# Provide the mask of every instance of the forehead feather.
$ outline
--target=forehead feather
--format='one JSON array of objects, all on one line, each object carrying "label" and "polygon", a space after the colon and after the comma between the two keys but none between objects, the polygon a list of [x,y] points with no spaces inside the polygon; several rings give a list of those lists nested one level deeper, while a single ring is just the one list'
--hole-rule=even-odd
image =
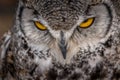
[{"label": "forehead feather", "polygon": [[[90,5],[91,0],[27,0],[23,2],[29,7],[33,7],[40,15],[41,16],[48,22],[49,22],[49,24],[50,26],[55,28],[57,27],[66,29],[70,28],[75,24],[81,14],[82,16],[87,9],[88,7],[88,5]],[[100,0],[96,0],[98,1],[100,1]],[[93,2],[96,3],[98,2]],[[95,1],[97,1],[95,0],[93,0]]]}]

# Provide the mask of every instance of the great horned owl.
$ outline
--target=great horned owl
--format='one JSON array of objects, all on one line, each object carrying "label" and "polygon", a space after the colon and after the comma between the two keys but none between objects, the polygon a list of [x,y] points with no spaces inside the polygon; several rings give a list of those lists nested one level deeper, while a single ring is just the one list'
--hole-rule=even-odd
[{"label": "great horned owl", "polygon": [[120,0],[19,0],[18,8],[16,12],[16,17],[14,27],[8,33],[4,35],[3,39],[1,41],[0,67],[0,74],[2,80],[120,80],[120,23]]}]

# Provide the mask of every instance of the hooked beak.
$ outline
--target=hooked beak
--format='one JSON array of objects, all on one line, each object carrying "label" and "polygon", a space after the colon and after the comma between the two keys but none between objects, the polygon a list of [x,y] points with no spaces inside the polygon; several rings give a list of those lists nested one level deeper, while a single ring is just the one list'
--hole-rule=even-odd
[{"label": "hooked beak", "polygon": [[61,34],[61,39],[59,45],[60,49],[64,59],[66,59],[67,49],[67,45],[66,45],[64,37],[64,34],[61,30],[60,36]]}]

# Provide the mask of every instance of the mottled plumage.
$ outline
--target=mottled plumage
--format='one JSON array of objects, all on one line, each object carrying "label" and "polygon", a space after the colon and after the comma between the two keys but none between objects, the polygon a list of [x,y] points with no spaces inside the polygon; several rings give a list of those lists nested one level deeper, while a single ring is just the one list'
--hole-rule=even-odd
[{"label": "mottled plumage", "polygon": [[[1,40],[0,46],[1,46],[0,53],[1,51],[0,58],[0,75],[2,80],[120,80],[120,9],[120,0],[19,0],[18,7],[16,14],[15,24],[9,32],[5,34]],[[86,26],[88,28],[81,28]],[[36,21],[38,22],[36,26]],[[82,27],[80,27],[81,25],[82,23]],[[91,24],[88,26],[86,25]]]}]

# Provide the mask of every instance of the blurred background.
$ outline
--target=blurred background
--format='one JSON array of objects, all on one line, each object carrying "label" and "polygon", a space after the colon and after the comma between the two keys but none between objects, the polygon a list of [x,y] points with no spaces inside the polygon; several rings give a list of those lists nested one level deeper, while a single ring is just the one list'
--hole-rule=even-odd
[{"label": "blurred background", "polygon": [[17,2],[19,1],[16,0],[0,0],[0,39],[2,35],[10,29],[10,27],[12,27],[14,21],[16,9],[17,8],[16,5],[17,7]]}]

